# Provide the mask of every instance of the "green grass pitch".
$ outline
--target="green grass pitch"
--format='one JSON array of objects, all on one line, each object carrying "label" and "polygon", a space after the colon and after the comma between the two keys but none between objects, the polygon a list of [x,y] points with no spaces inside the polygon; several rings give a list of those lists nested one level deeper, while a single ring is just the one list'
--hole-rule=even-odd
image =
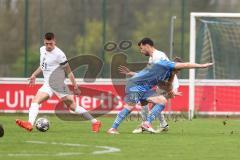
[{"label": "green grass pitch", "polygon": [[[44,133],[40,132],[35,129],[30,133],[22,129],[15,125],[15,118],[27,119],[27,114],[0,114],[0,123],[4,125],[5,135],[0,140],[0,159],[22,160],[32,159],[37,160],[64,159],[73,160],[77,159],[86,160],[92,159],[103,160],[109,159],[114,160],[144,160],[148,159],[167,160],[240,160],[240,120],[236,119],[198,118],[191,121],[182,119],[169,121],[170,129],[167,133],[161,134],[141,134],[135,135],[130,132],[140,123],[136,118],[129,121],[124,121],[119,128],[120,135],[110,135],[106,134],[106,130],[110,127],[114,119],[113,117],[99,117],[103,124],[101,132],[97,134],[91,132],[90,122],[63,121],[54,116],[47,116],[51,123],[50,130]],[[154,127],[158,123],[154,121]]]}]

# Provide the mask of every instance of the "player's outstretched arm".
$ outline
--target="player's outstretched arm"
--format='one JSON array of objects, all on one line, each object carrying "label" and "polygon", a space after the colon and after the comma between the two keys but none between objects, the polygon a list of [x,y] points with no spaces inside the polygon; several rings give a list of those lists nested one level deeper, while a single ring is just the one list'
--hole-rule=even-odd
[{"label": "player's outstretched arm", "polygon": [[35,84],[36,77],[42,72],[40,65],[32,74],[29,78],[29,85],[31,86]]},{"label": "player's outstretched arm", "polygon": [[201,68],[206,68],[213,65],[213,63],[209,63],[201,64],[186,62],[187,63],[177,63],[179,62],[176,63],[174,68],[177,69],[186,69]]},{"label": "player's outstretched arm", "polygon": [[120,65],[118,68],[118,69],[121,74],[130,75],[128,76],[133,76],[137,73],[135,72],[133,72],[127,68],[128,67],[122,66]]}]

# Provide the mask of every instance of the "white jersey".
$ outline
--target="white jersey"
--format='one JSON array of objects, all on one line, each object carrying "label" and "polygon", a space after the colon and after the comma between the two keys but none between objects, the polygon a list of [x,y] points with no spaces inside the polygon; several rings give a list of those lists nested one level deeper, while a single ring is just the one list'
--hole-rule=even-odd
[{"label": "white jersey", "polygon": [[[162,60],[169,60],[169,59],[164,52],[158,51],[160,50],[156,50],[151,54],[153,55],[149,57],[149,59],[148,63],[151,64],[157,61]],[[179,86],[179,84],[177,76],[175,74],[173,81],[173,85],[172,83],[173,87],[173,90],[176,91],[178,90]]]},{"label": "white jersey", "polygon": [[45,83],[48,83],[49,79],[50,76],[53,71],[61,65],[59,64],[61,64],[67,61],[67,59],[63,51],[62,51],[57,47],[55,45],[55,47],[51,52],[47,51],[45,46],[42,46],[40,49],[40,66],[43,73]]}]

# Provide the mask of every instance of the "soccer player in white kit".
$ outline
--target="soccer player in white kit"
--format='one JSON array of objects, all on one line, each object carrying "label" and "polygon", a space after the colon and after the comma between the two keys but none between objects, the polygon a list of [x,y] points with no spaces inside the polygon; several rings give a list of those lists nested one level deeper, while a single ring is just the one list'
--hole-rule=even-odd
[{"label": "soccer player in white kit", "polygon": [[64,85],[59,87],[63,87],[63,92],[59,92],[52,88],[49,83],[51,75],[53,72],[60,68],[60,76],[64,82],[65,77],[65,72],[73,85],[75,95],[76,94],[80,94],[80,90],[78,88],[74,75],[71,70],[64,52],[59,49],[56,45],[55,37],[54,33],[45,33],[44,44],[40,49],[40,65],[32,75],[29,79],[30,81],[30,85],[34,85],[36,77],[42,72],[44,77],[44,83],[35,96],[32,101],[29,110],[29,117],[28,121],[24,121],[16,118],[16,124],[21,127],[28,131],[32,131],[35,121],[39,111],[39,107],[41,103],[42,103],[48,99],[54,94],[66,104],[70,109],[76,113],[80,114],[86,119],[91,121],[92,125],[92,132],[99,132],[101,126],[101,122],[90,115],[88,111],[87,111],[82,107],[76,104],[75,100],[73,95],[69,94],[69,89]]},{"label": "soccer player in white kit", "polygon": [[[145,56],[149,56],[149,60],[148,63],[149,65],[160,60],[168,60],[169,62],[169,59],[165,53],[156,49],[154,46],[154,42],[149,38],[143,38],[138,44],[138,45],[141,49],[141,53],[145,55]],[[166,131],[168,130],[169,126],[166,121],[163,113],[160,113],[158,117],[160,122],[160,126],[158,131],[157,129],[157,132]],[[180,93],[178,92],[179,84],[178,79],[176,75],[175,75],[173,80],[172,89],[175,93]],[[141,113],[142,120],[145,121],[147,117],[148,113],[148,105],[144,105],[146,106],[143,106],[140,113]],[[131,71],[127,68],[123,66],[121,66],[120,69],[120,73],[121,73],[132,76],[137,72],[133,72]],[[134,130],[133,129],[133,133],[142,133],[143,131],[141,125]],[[162,93],[163,94],[165,94],[161,87],[158,86],[158,90],[161,90]],[[169,98],[168,96],[167,98]]]}]

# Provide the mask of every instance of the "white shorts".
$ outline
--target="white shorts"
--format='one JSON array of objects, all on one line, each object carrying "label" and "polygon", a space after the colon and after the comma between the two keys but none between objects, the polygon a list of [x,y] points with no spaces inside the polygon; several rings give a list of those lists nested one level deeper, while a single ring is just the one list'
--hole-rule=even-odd
[{"label": "white shorts", "polygon": [[52,97],[53,93],[59,98],[62,98],[70,94],[70,91],[68,87],[66,86],[68,85],[62,86],[61,91],[56,91],[51,88],[48,83],[44,83],[40,89],[38,91],[46,93],[50,96],[48,97]]}]

